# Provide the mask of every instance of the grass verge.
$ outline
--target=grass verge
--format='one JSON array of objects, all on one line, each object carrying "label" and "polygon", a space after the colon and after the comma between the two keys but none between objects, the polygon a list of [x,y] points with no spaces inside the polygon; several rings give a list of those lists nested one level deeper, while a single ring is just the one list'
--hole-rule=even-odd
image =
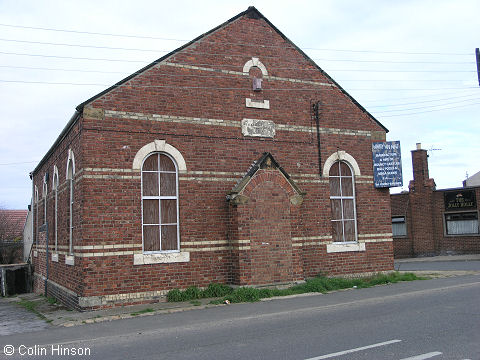
[{"label": "grass verge", "polygon": [[401,273],[395,272],[387,274],[378,274],[370,277],[354,278],[327,277],[322,274],[303,283],[285,289],[267,288],[262,289],[247,287],[241,287],[234,289],[227,285],[211,283],[207,288],[202,290],[196,287],[190,287],[185,290],[174,289],[168,292],[167,297],[167,301],[171,302],[194,301],[201,298],[209,298],[213,297],[220,298],[209,302],[212,304],[220,304],[227,301],[231,303],[250,302],[256,302],[263,298],[268,298],[278,296],[286,296],[313,292],[326,293],[330,291],[352,288],[365,288],[404,281],[424,280],[428,278],[419,277],[412,273]]}]

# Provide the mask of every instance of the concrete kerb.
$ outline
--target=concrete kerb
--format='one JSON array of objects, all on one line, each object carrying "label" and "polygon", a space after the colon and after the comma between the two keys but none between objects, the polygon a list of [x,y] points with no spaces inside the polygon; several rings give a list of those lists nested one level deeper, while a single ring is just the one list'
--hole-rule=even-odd
[{"label": "concrete kerb", "polygon": [[480,254],[469,254],[467,255],[446,255],[426,257],[405,258],[399,259],[395,259],[395,263],[399,263],[422,262],[429,262],[452,261],[480,261]]},{"label": "concrete kerb", "polygon": [[[162,302],[146,304],[121,306],[93,311],[81,312],[67,309],[61,305],[55,304],[50,304],[46,298],[40,295],[30,293],[18,295],[14,298],[8,300],[12,302],[19,302],[22,300],[34,301],[39,305],[35,308],[46,320],[52,326],[62,326],[67,327],[88,324],[147,316],[173,313],[220,306],[228,306],[225,304],[210,304],[211,299],[200,299],[194,302]],[[400,271],[400,273],[414,273],[418,276],[433,278],[439,278],[459,276],[475,274],[480,274],[478,271]],[[302,294],[262,299],[260,301],[269,301],[279,299],[285,299],[297,297],[323,295],[320,293],[305,293]],[[470,260],[480,260],[480,255],[474,255],[477,257],[471,257]],[[459,261],[469,261],[467,260],[456,260]]]},{"label": "concrete kerb", "polygon": [[74,310],[70,310],[61,305],[55,303],[51,305],[46,298],[40,295],[30,293],[28,294],[21,294],[7,300],[13,303],[23,301],[36,302],[35,311],[39,313],[41,317],[52,326],[61,326],[68,327],[86,324],[145,316],[171,313],[218,306],[222,306],[222,304],[218,305],[208,304],[213,299],[200,299],[194,304],[187,302],[170,303],[164,302],[136,305],[121,306],[93,311],[81,312]]}]

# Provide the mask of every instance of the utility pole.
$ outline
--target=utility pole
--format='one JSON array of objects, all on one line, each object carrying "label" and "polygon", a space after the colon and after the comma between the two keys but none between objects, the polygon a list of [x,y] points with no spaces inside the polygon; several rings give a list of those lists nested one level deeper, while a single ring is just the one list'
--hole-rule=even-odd
[{"label": "utility pole", "polygon": [[480,53],[479,48],[476,48],[476,59],[477,69],[477,73],[479,84],[480,87]]}]

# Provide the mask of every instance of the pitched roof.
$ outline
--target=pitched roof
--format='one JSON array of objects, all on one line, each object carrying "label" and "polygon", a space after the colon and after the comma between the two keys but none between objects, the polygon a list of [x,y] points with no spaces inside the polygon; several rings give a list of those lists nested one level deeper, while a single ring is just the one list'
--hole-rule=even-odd
[{"label": "pitched roof", "polygon": [[153,62],[116,83],[110,87],[79,104],[76,108],[75,112],[70,120],[48,152],[33,171],[34,174],[48,157],[56,146],[65,136],[74,125],[78,119],[85,106],[89,103],[110,92],[128,81],[172,56],[196,42],[202,39],[221,28],[244,16],[256,19],[262,19],[288,43],[301,54],[316,68],[334,84],[336,85],[341,92],[345,95],[360,109],[365,113],[382,128],[387,132],[390,131],[384,126],[348,93],[334,80],[298,47],[279,30],[262,14],[252,5],[249,8],[209,31],[199,36],[182,46],[176,49]]},{"label": "pitched roof", "polygon": [[479,186],[480,184],[480,172],[478,172],[471,176],[470,176],[465,180],[464,181],[465,186]]},{"label": "pitched roof", "polygon": [[242,192],[258,170],[267,168],[268,169],[278,169],[282,174],[293,189],[298,195],[305,195],[305,193],[299,189],[288,173],[281,167],[272,154],[268,152],[264,152],[260,158],[252,163],[246,173],[237,183],[227,196],[227,200],[234,199],[238,194]]},{"label": "pitched roof", "polygon": [[349,94],[308,56],[279,30],[262,14],[253,6],[250,6],[247,10],[240,13],[231,19],[194,39],[182,46],[158,59],[136,72],[118,82],[112,86],[80,104],[76,108],[77,111],[82,111],[84,106],[90,102],[102,96],[140,74],[194,43],[243,16],[247,16],[256,19],[262,19],[279,34],[282,38],[299,52],[326,77],[339,88],[341,92],[345,94],[356,105],[388,133],[388,129],[385,127]]},{"label": "pitched roof", "polygon": [[22,236],[25,223],[28,214],[28,210],[0,210],[0,240],[12,240],[20,236]]}]

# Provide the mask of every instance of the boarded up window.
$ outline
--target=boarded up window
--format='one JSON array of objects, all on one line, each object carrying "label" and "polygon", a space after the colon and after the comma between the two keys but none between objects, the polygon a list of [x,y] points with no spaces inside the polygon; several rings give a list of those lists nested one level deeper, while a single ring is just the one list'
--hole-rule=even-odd
[{"label": "boarded up window", "polygon": [[144,252],[179,251],[178,223],[178,175],[177,168],[172,158],[165,154],[161,153],[153,153],[147,157],[144,161],[142,169],[142,206],[143,248]]},{"label": "boarded up window", "polygon": [[353,174],[349,165],[342,161],[336,161],[330,169],[329,174],[330,194],[330,198],[332,218],[332,237],[334,242],[353,242],[357,241],[357,234],[356,215],[355,202],[354,181]]}]

